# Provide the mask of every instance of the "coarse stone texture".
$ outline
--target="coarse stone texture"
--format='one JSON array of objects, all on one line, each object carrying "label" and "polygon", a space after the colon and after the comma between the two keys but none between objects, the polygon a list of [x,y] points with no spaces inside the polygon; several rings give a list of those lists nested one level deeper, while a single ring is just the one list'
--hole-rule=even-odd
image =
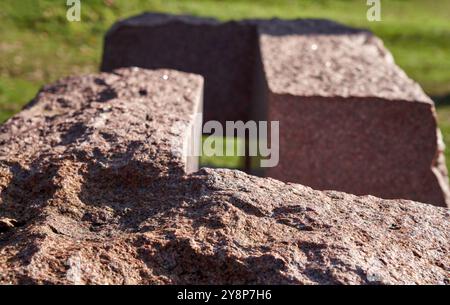
[{"label": "coarse stone texture", "polygon": [[201,134],[191,135],[190,131],[196,114],[201,111],[203,80],[201,76],[169,70],[159,70],[153,71],[136,68],[116,70],[112,73],[68,78],[44,88],[32,102],[20,113],[0,127],[0,161],[8,162],[13,170],[11,174],[17,177],[33,173],[44,164],[56,163],[59,156],[107,165],[107,160],[119,160],[110,165],[118,171],[124,160],[137,163],[146,160],[152,160],[155,167],[150,171],[163,175],[168,175],[173,172],[180,172],[197,170],[196,164],[189,164],[186,155],[187,143]]},{"label": "coarse stone texture", "polygon": [[178,119],[187,130],[197,102],[202,81],[198,76],[171,71],[148,71],[137,69],[123,69],[111,74],[91,75],[66,79],[44,88],[26,109],[0,126],[0,283],[101,284],[396,284],[404,283],[449,284],[450,244],[449,209],[404,200],[383,200],[371,196],[361,197],[333,191],[321,192],[305,186],[252,176],[239,171],[220,169],[203,169],[189,175],[176,143],[190,141],[185,135],[170,128]]},{"label": "coarse stone texture", "polygon": [[322,190],[333,189],[360,195],[368,194],[390,199],[404,198],[442,206],[450,206],[450,193],[448,176],[433,102],[423,92],[419,85],[409,78],[394,62],[392,56],[380,40],[368,31],[348,27],[331,21],[315,19],[293,20],[247,20],[222,23],[208,18],[147,13],[118,22],[106,36],[102,70],[107,71],[126,66],[138,66],[148,68],[167,67],[202,74],[205,78],[204,120],[276,120],[280,122],[280,162],[278,166],[266,169],[250,169],[248,159],[246,171],[291,182],[296,182]]}]

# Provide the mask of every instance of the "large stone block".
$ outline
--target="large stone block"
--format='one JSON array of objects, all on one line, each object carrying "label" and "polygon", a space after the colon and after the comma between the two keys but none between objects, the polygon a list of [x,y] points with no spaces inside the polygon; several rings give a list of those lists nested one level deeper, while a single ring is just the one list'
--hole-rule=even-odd
[{"label": "large stone block", "polygon": [[419,85],[410,79],[395,64],[390,53],[384,48],[381,41],[368,32],[346,29],[334,24],[321,21],[287,22],[264,23],[259,27],[261,56],[268,87],[267,118],[280,121],[280,163],[278,167],[268,169],[266,174],[277,179],[302,183],[317,189],[334,189],[356,194],[371,194],[385,198],[405,198],[445,206],[449,204],[449,184],[443,156],[443,148],[440,144],[433,101],[424,94]]},{"label": "large stone block", "polygon": [[263,174],[285,181],[299,182],[317,189],[334,189],[356,194],[370,194],[386,198],[405,198],[443,206],[450,205],[450,193],[440,133],[437,127],[434,105],[417,84],[406,76],[395,64],[390,53],[383,46],[382,42],[368,31],[350,28],[327,20],[250,20],[222,23],[210,19],[159,14],[144,14],[120,22],[113,26],[106,38],[102,69],[106,71],[125,66],[137,66],[149,68],[168,67],[201,74],[206,77],[204,116],[205,120],[278,120],[280,124],[280,164],[276,167],[267,169]]},{"label": "large stone block", "polygon": [[44,88],[30,105],[0,127],[0,284],[321,284],[448,284],[450,234],[448,209],[405,200],[383,200],[371,196],[361,197],[333,191],[323,193],[301,185],[252,176],[239,171],[215,169],[205,169],[186,175],[186,159],[180,158],[180,151],[193,140],[187,137],[199,101],[202,81],[199,76],[167,70],[149,71],[134,68],[99,74],[65,79]]}]

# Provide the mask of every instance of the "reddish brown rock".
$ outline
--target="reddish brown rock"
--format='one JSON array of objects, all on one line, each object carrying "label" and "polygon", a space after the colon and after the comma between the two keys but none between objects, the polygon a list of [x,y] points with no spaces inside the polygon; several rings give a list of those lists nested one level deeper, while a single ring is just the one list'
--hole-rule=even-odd
[{"label": "reddish brown rock", "polygon": [[206,78],[204,116],[206,120],[280,120],[280,166],[267,169],[264,174],[284,181],[297,182],[322,190],[333,189],[360,195],[370,194],[389,199],[403,198],[444,206],[450,206],[449,181],[437,125],[433,102],[424,94],[421,88],[398,68],[380,40],[367,31],[350,28],[327,20],[250,20],[222,23],[209,19],[159,14],[145,14],[116,23],[106,37],[102,69],[106,71],[125,66],[138,66],[147,68],[166,67],[202,74]]},{"label": "reddish brown rock", "polygon": [[347,34],[335,33],[331,27],[328,35],[316,34],[276,35],[273,31],[282,29],[282,24],[266,24],[267,29],[261,28],[260,44],[268,85],[268,119],[280,121],[280,165],[267,170],[266,174],[274,178],[302,183],[317,189],[335,189],[359,195],[370,194],[385,198],[405,198],[447,207],[450,202],[449,185],[443,155],[443,147],[438,147],[438,133],[434,105],[417,84],[410,79],[394,63],[391,55],[377,38],[366,32]]},{"label": "reddish brown rock", "polygon": [[0,127],[0,283],[103,284],[340,284],[397,284],[402,283],[435,284],[448,283],[450,233],[448,209],[402,200],[384,200],[373,197],[360,197],[337,192],[321,192],[296,184],[288,184],[269,178],[258,178],[238,171],[203,169],[195,173],[185,174],[185,161],[180,159],[176,143],[190,141],[183,133],[178,134],[170,127],[177,119],[187,127],[197,102],[201,79],[197,76],[171,71],[148,71],[133,69],[64,80],[43,89],[31,105]]},{"label": "reddish brown rock", "polygon": [[194,135],[189,134],[195,114],[201,111],[203,80],[200,76],[169,70],[160,70],[152,71],[133,68],[116,70],[111,74],[92,75],[65,79],[49,87],[45,87],[31,103],[19,114],[10,119],[0,130],[0,161],[6,161],[13,165],[13,176],[32,172],[43,163],[58,162],[58,156],[68,156],[88,162],[95,162],[105,166],[106,159],[118,160],[113,166],[118,169],[125,160],[136,163],[147,160],[155,161],[153,171],[159,176],[177,172],[192,171],[197,169],[196,160],[187,160],[184,151]]}]

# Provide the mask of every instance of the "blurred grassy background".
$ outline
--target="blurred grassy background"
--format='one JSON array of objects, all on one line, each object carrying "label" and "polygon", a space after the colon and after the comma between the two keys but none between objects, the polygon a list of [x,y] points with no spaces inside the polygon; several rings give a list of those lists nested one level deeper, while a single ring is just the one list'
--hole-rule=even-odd
[{"label": "blurred grassy background", "polygon": [[[365,0],[164,0],[82,0],[81,14],[82,22],[67,22],[66,17],[66,0],[0,0],[0,16],[2,23],[0,30],[0,123],[16,112],[35,95],[40,86],[64,76],[98,71],[102,50],[103,35],[116,20],[146,11],[153,11],[190,14],[201,16],[213,16],[223,20],[257,17],[265,18],[270,17],[290,18],[309,17],[330,18],[351,25],[370,29],[383,39],[386,45],[392,52],[398,64],[406,71],[408,75],[420,83],[427,93],[434,98],[437,103],[440,124],[447,146],[450,147],[450,0],[425,1],[421,0],[382,0],[382,22],[368,22],[366,18],[367,5]],[[450,150],[447,150],[447,161],[450,166]]]}]

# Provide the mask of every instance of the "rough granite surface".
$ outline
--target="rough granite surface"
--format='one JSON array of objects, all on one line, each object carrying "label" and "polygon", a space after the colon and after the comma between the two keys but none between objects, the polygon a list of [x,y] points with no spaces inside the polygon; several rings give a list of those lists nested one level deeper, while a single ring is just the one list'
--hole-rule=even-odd
[{"label": "rough granite surface", "polygon": [[405,283],[428,284],[449,284],[450,275],[450,239],[449,210],[406,200],[384,200],[369,196],[361,197],[333,191],[322,192],[300,185],[251,176],[237,170],[205,169],[186,175],[184,162],[177,155],[177,143],[189,140],[183,135],[172,132],[169,126],[179,119],[188,126],[201,83],[201,77],[172,71],[146,71],[138,69],[123,69],[111,74],[100,74],[66,79],[44,88],[27,108],[0,127],[0,283],[99,284],[398,284]]},{"label": "rough granite surface", "polygon": [[408,77],[394,62],[391,53],[386,50],[381,40],[370,33],[366,32],[347,34],[335,34],[330,30],[330,34],[274,36],[269,30],[267,35],[263,27],[260,31],[260,44],[265,71],[270,91],[280,94],[290,94],[298,96],[343,97],[363,97],[381,98],[392,101],[399,100],[421,102],[433,104],[432,100],[423,92],[419,85]]}]

